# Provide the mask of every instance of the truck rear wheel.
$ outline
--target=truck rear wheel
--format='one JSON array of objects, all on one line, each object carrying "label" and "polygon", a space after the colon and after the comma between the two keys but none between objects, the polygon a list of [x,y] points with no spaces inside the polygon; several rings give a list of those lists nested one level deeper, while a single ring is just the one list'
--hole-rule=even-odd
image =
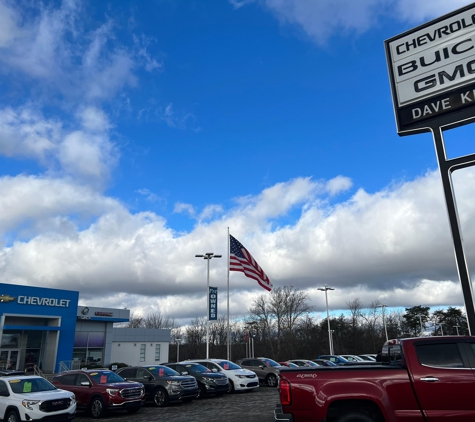
[{"label": "truck rear wheel", "polygon": [[338,418],[336,422],[374,422],[374,420],[370,417],[363,413],[357,412],[351,412],[345,414]]}]

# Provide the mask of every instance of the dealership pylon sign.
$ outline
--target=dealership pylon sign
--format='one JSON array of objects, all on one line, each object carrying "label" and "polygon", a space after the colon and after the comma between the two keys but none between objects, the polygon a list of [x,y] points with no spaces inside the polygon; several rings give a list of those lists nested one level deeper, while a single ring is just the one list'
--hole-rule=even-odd
[{"label": "dealership pylon sign", "polygon": [[475,111],[475,4],[471,5],[387,40],[385,44],[398,132],[400,135],[426,131],[436,121],[440,127],[474,117]]},{"label": "dealership pylon sign", "polygon": [[447,159],[443,136],[443,131],[462,125],[475,122],[475,3],[467,6],[385,41],[385,46],[398,134],[402,136],[425,132],[432,132],[441,175],[453,239],[456,262],[463,293],[469,329],[471,333],[475,333],[475,310],[472,287],[464,251],[452,184],[452,173],[456,170],[475,165],[475,154],[451,159]]}]

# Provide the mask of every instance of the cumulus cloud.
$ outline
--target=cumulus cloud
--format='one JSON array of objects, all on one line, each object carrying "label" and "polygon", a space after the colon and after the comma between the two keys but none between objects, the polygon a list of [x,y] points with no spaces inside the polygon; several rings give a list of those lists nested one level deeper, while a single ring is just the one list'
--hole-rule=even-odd
[{"label": "cumulus cloud", "polygon": [[330,37],[343,34],[344,36],[359,34],[368,30],[373,26],[378,24],[378,19],[384,15],[400,21],[416,24],[439,16],[471,3],[471,0],[456,0],[449,2],[442,0],[427,1],[423,0],[361,0],[357,1],[349,0],[254,0],[229,0],[234,8],[238,9],[248,4],[256,2],[276,16],[282,24],[294,25],[302,30],[315,42],[320,45],[326,44]]},{"label": "cumulus cloud", "polygon": [[[32,178],[2,179],[0,185],[0,208],[6,217],[0,229],[6,237],[9,227],[28,219],[47,223],[25,241],[18,240],[4,248],[0,256],[0,281],[56,287],[73,286],[81,291],[81,300],[91,305],[120,306],[127,302],[129,308],[146,313],[157,306],[176,318],[197,317],[203,307],[205,267],[194,255],[211,250],[225,255],[227,228],[246,246],[264,269],[276,287],[290,285],[306,291],[317,308],[323,306],[323,298],[315,288],[327,283],[336,289],[332,294],[331,309],[345,308],[345,303],[357,297],[365,304],[381,299],[390,306],[433,305],[460,305],[462,300],[456,272],[439,175],[433,171],[413,181],[391,186],[373,195],[359,189],[346,201],[336,206],[328,205],[326,183],[301,178],[267,188],[260,194],[241,201],[207,224],[198,223],[190,233],[175,233],[159,215],[148,212],[133,214],[117,202],[89,191],[77,192],[78,186]],[[243,314],[253,299],[264,291],[253,281],[238,273],[231,273],[231,309],[234,316]],[[212,262],[210,278],[219,288],[221,300],[225,302],[226,280],[226,259]],[[470,186],[460,186],[458,194],[463,202],[463,222],[475,215],[475,203],[468,201]],[[302,213],[296,223],[272,229],[273,220],[297,207]],[[69,214],[73,209],[91,218],[93,223],[80,225]],[[467,250],[473,250],[475,237],[471,226],[465,223]],[[469,170],[465,177],[475,177]],[[475,262],[472,252],[468,262]]]},{"label": "cumulus cloud", "polygon": [[9,107],[0,110],[0,153],[9,157],[19,157],[32,159],[38,162],[50,172],[65,176],[73,177],[102,189],[108,181],[110,176],[110,170],[117,164],[118,152],[108,133],[110,125],[106,116],[103,111],[95,107],[84,107],[78,113],[77,130],[64,130],[62,123],[53,118],[45,118],[39,111],[26,106],[16,109]]}]

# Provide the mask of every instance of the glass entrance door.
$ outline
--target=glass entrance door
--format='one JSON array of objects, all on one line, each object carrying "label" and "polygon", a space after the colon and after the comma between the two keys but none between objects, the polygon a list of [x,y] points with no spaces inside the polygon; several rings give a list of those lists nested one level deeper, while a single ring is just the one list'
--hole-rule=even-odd
[{"label": "glass entrance door", "polygon": [[2,349],[0,352],[0,368],[3,369],[18,369],[18,362],[19,350],[17,349]]}]

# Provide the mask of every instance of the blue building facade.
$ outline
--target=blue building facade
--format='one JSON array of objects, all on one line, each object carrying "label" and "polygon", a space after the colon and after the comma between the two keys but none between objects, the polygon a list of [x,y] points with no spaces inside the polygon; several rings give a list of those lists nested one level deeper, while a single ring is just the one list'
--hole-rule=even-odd
[{"label": "blue building facade", "polygon": [[78,308],[79,293],[72,291],[6,284],[0,283],[0,367],[9,367],[13,369],[25,370],[35,364],[45,372],[55,372],[57,362],[71,360],[74,343]]}]

